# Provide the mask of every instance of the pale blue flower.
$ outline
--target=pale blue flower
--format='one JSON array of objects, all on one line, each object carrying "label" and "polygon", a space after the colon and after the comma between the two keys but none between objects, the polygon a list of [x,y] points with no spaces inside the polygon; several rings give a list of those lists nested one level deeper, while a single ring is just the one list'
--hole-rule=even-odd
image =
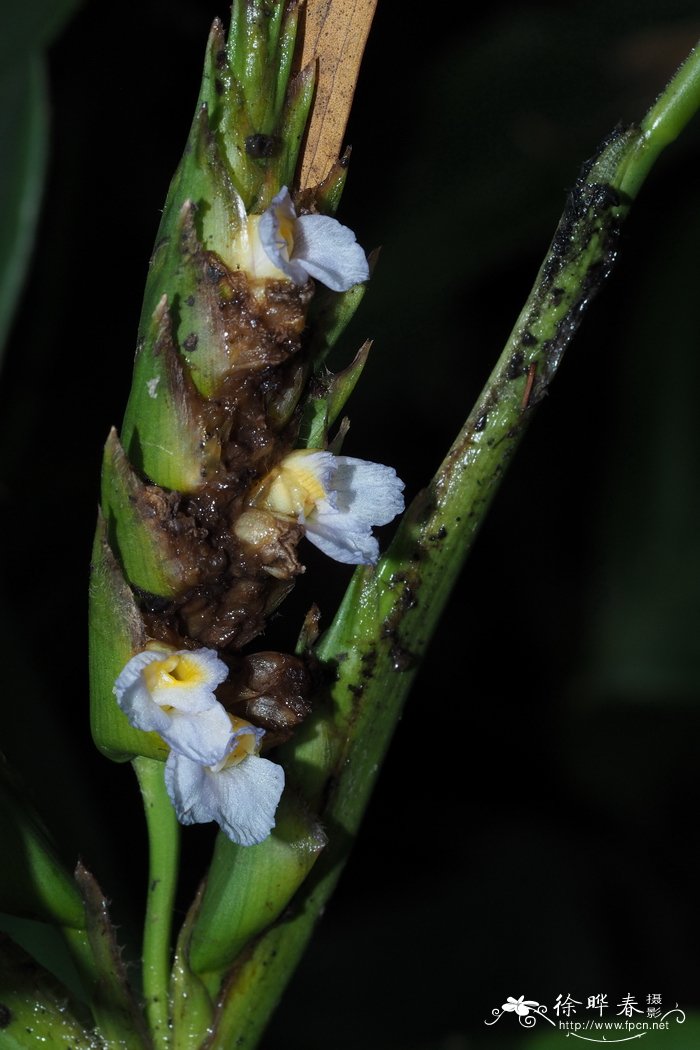
[{"label": "pale blue flower", "polygon": [[372,532],[372,527],[388,523],[404,509],[403,484],[391,467],[345,456],[336,456],[327,451],[302,449],[290,453],[262,481],[253,499],[255,505],[263,507],[275,514],[293,517],[304,527],[307,538],[326,554],[338,561],[350,564],[375,564],[379,555],[378,543]]},{"label": "pale blue flower", "polygon": [[351,230],[330,216],[315,214],[297,216],[288,188],[283,187],[262,215],[249,217],[249,224],[257,224],[257,235],[264,252],[274,268],[296,284],[305,284],[310,276],[334,291],[341,292],[369,278],[369,270],[366,256]]},{"label": "pale blue flower", "polygon": [[168,647],[142,651],[130,659],[118,677],[113,690],[120,707],[134,728],[158,733],[172,749],[194,761],[216,763],[226,754],[232,737],[232,730],[228,715],[213,693],[228,675],[228,669],[213,650],[177,651]]},{"label": "pale blue flower", "polygon": [[284,772],[281,766],[257,755],[264,731],[231,716],[233,733],[226,755],[217,764],[203,765],[173,751],[167,761],[165,771],[166,789],[181,823],[188,824],[216,821],[227,836],[235,843],[246,846],[257,844],[267,838],[275,824],[275,814],[284,786]]}]

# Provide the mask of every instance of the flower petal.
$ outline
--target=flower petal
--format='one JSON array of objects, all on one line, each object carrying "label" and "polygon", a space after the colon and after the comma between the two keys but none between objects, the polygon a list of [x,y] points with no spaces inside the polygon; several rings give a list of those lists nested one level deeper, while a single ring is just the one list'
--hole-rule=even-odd
[{"label": "flower petal", "polygon": [[328,451],[301,449],[288,454],[261,482],[254,504],[277,514],[294,517],[304,526],[308,539],[330,557],[347,564],[374,564],[379,556],[378,544],[372,533],[372,526],[386,524],[404,509],[403,484],[391,467],[355,458],[334,455]]},{"label": "flower petal", "polygon": [[215,772],[207,766],[193,762],[173,751],[166,762],[165,773],[166,788],[181,823],[188,824],[216,821],[231,840],[241,845],[254,845],[268,837],[275,824],[275,812],[284,787],[284,772],[281,766],[255,755],[250,755],[237,764]]},{"label": "flower petal", "polygon": [[386,524],[404,509],[403,484],[391,467],[358,459],[340,456],[334,457],[335,471],[327,483],[329,490],[327,498],[318,502],[317,506],[304,522],[307,538],[326,554],[338,561],[348,564],[375,564],[379,555],[379,545],[371,530],[372,526]]},{"label": "flower petal", "polygon": [[363,250],[357,242],[353,231],[330,216],[320,215],[306,215],[298,217],[287,187],[283,187],[260,217],[257,227],[257,233],[261,244],[270,261],[296,284],[305,284],[310,275],[334,291],[344,291],[369,278],[369,267]]},{"label": "flower petal", "polygon": [[335,459],[336,469],[330,482],[334,495],[333,505],[341,512],[350,512],[356,518],[374,525],[383,525],[389,522],[404,509],[403,490],[404,484],[397,476],[394,469],[385,465],[339,455]]},{"label": "flower petal", "polygon": [[[202,649],[194,651],[143,651],[130,659],[118,677],[113,690],[119,705],[132,726],[143,731],[156,731],[170,747],[195,760],[213,764],[226,755],[232,735],[230,719],[214,694],[214,689],[227,677],[228,669],[213,650]],[[181,680],[157,669],[159,662],[166,667],[174,660],[176,665],[170,669],[185,671]],[[152,670],[149,684],[148,667]]]},{"label": "flower petal", "polygon": [[326,511],[317,511],[304,522],[305,531],[307,539],[328,556],[344,564],[375,564],[379,556],[379,547],[377,539],[372,535],[371,526],[367,523],[329,507]]},{"label": "flower petal", "polygon": [[293,203],[287,187],[283,187],[260,217],[257,228],[258,237],[263,248],[270,261],[296,284],[305,284],[308,279],[308,274],[305,266],[294,258],[294,249],[297,218]]},{"label": "flower petal", "polygon": [[215,706],[206,711],[195,714],[172,712],[165,727],[156,730],[174,751],[197,762],[212,765],[222,760],[228,751],[233,733],[229,716],[221,704],[215,700]]},{"label": "flower petal", "polygon": [[297,218],[294,230],[293,262],[302,266],[307,273],[334,291],[342,292],[369,278],[369,269],[363,248],[357,243],[354,232],[330,216],[320,215],[305,215]]},{"label": "flower petal", "polygon": [[324,491],[328,491],[336,472],[338,459],[332,452],[322,450],[297,449],[290,452],[283,462],[289,463],[292,469],[301,468],[312,473],[318,480]]}]

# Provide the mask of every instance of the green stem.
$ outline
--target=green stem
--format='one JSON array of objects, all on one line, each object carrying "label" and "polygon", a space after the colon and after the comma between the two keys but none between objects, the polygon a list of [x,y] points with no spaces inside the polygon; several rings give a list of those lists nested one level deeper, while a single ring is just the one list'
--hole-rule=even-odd
[{"label": "green stem", "polygon": [[207,1050],[255,1046],[334,886],[352,844],[379,765],[390,740],[417,667],[427,647],[462,564],[537,404],[544,396],[586,309],[615,260],[617,235],[633,199],[663,147],[673,140],[700,106],[700,60],[694,51],[638,128],[615,132],[578,180],[531,293],[504,350],[477,403],[432,482],[407,513],[390,548],[375,570],[358,569],[331,628],[318,647],[318,654],[336,677],[330,691],[331,706],[318,704],[318,714],[287,748],[287,768],[308,801],[320,803],[328,792],[321,814],[330,842],[280,925],[273,925],[229,975]]},{"label": "green stem", "polygon": [[623,175],[620,189],[631,197],[635,197],[652,166],[664,148],[675,140],[700,107],[700,45],[696,45],[640,124],[642,134],[636,151]]},{"label": "green stem", "polygon": [[179,859],[179,825],[165,789],[162,762],[137,756],[133,761],[143,799],[148,831],[150,852],[148,886],[143,943],[143,993],[146,1015],[155,1047],[164,1049],[170,1046],[171,1034],[169,1011],[169,985],[170,979],[172,914],[177,883]]}]

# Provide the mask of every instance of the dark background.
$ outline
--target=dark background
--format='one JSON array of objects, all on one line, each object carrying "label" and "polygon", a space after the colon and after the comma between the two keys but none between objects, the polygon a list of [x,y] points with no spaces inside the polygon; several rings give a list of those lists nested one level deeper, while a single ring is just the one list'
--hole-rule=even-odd
[{"label": "dark background", "polygon": [[[624,231],[618,268],[595,303],[499,494],[416,683],[354,853],[335,897],[262,1045],[267,1050],[459,1050],[516,1045],[514,1017],[487,1031],[482,1021],[511,994],[553,1004],[555,997],[663,993],[664,1007],[698,1005],[698,688],[700,384],[698,273],[700,140],[697,124],[658,162]],[[4,750],[29,783],[70,864],[80,854],[110,896],[127,945],[145,881],[144,835],[132,771],[101,758],[92,748],[87,721],[85,594],[103,440],[125,405],[146,267],[165,195],[190,126],[209,23],[226,10],[212,2],[143,0],[136,9],[86,2],[51,49],[51,160],[37,249],[5,365],[0,403],[3,622]],[[367,249],[382,244],[381,264],[335,363],[344,363],[367,334],[375,340],[369,367],[348,408],[352,421],[347,453],[394,464],[412,496],[426,483],[466,415],[505,340],[531,284],[579,167],[617,122],[638,119],[700,34],[700,10],[690,2],[493,4],[468,16],[459,5],[432,5],[416,13],[394,0],[381,0],[347,136],[355,150],[340,215]],[[349,572],[311,554],[308,572],[273,630],[291,646],[304,610],[315,599],[329,621]],[[211,829],[187,833],[182,909],[206,866]]]}]

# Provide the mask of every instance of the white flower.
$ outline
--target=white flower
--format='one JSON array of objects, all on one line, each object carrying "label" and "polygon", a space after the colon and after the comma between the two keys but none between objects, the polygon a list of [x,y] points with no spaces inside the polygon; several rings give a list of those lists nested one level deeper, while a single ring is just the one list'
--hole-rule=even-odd
[{"label": "white flower", "polygon": [[225,710],[214,695],[215,688],[227,677],[228,669],[213,650],[177,651],[165,647],[158,650],[145,650],[131,658],[118,677],[113,690],[119,705],[133,727],[141,730],[157,732],[172,749],[192,760],[207,763],[217,763],[227,752],[232,736],[230,720]]},{"label": "white flower", "polygon": [[275,814],[284,786],[284,772],[281,766],[257,755],[264,731],[230,715],[233,733],[226,755],[217,764],[203,765],[173,751],[168,758],[165,769],[166,789],[181,823],[188,824],[216,821],[224,832],[233,842],[246,846],[257,844],[267,838],[275,824]]},{"label": "white flower", "polygon": [[289,191],[285,186],[262,214],[249,216],[246,228],[242,231],[234,248],[234,256],[240,265],[255,277],[286,278],[299,285],[305,284],[309,277],[313,277],[334,291],[344,291],[369,278],[368,264],[363,250],[356,240],[353,232],[330,216],[316,214],[297,216]]},{"label": "white flower", "polygon": [[537,1008],[540,1004],[535,1001],[524,1000],[524,996],[520,996],[517,1000],[513,997],[508,996],[506,1003],[502,1004],[502,1010],[506,1012],[514,1012],[519,1016],[526,1016],[530,1013],[530,1008]]},{"label": "white flower", "polygon": [[253,503],[279,515],[296,518],[304,527],[308,539],[330,557],[347,564],[375,564],[379,555],[378,542],[372,534],[372,526],[386,524],[403,510],[402,483],[392,468],[355,458],[334,455],[327,451],[304,449],[291,452],[262,481],[253,498]]}]

